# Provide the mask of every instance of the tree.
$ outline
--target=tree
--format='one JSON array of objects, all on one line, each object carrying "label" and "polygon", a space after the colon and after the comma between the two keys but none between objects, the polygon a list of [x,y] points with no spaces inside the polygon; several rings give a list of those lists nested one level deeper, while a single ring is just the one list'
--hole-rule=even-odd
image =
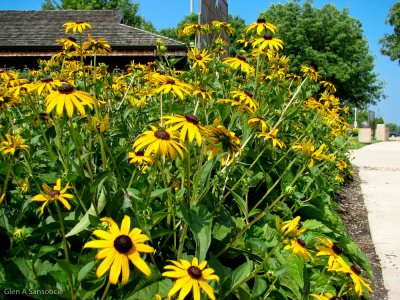
[{"label": "tree", "polygon": [[379,42],[382,44],[381,53],[390,57],[391,60],[394,61],[398,60],[399,65],[400,63],[400,2],[396,2],[392,7],[389,12],[388,18],[385,23],[390,25],[394,27],[394,32],[391,34],[385,34],[383,38]]},{"label": "tree", "polygon": [[316,67],[319,73],[326,79],[330,80],[338,89],[336,95],[348,105],[362,107],[375,103],[382,97],[382,82],[378,80],[377,74],[373,72],[374,58],[369,52],[367,40],[363,35],[362,25],[359,21],[349,16],[348,10],[338,10],[333,4],[328,4],[319,9],[314,7],[312,0],[308,0],[302,5],[297,1],[291,1],[284,4],[271,5],[267,10],[261,13],[260,17],[278,26],[279,30],[278,35],[285,43],[283,53],[291,58],[291,65],[294,71],[298,72],[303,65]]},{"label": "tree", "polygon": [[152,23],[146,20],[138,14],[139,7],[139,3],[134,3],[129,0],[45,0],[42,4],[42,10],[64,10],[68,9],[75,10],[119,10],[123,12],[124,18],[124,23],[127,25],[146,30],[156,32],[156,31]]}]

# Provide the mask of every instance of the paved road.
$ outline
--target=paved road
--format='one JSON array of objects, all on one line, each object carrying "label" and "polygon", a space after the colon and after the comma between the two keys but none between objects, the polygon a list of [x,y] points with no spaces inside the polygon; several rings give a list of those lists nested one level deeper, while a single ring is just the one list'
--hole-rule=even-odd
[{"label": "paved road", "polygon": [[361,187],[366,207],[368,211],[368,217],[372,239],[375,246],[376,252],[381,262],[384,284],[388,292],[389,300],[400,300],[400,141],[395,141],[383,142],[366,146],[353,152],[353,165],[359,168],[359,173],[361,180]]}]

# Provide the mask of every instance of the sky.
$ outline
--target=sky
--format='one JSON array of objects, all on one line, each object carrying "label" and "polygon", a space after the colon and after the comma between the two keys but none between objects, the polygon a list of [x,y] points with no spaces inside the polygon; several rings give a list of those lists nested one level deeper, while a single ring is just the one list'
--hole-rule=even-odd
[{"label": "sky", "polygon": [[[386,123],[394,123],[400,125],[400,65],[396,62],[391,61],[388,57],[380,54],[380,44],[377,42],[383,37],[385,33],[389,34],[393,32],[393,28],[385,23],[389,10],[397,0],[332,0],[328,1],[324,0],[314,0],[314,5],[319,8],[328,3],[332,3],[339,9],[347,8],[351,16],[361,21],[365,36],[369,42],[370,52],[375,58],[375,67],[374,72],[379,74],[379,79],[385,83],[383,91],[387,98],[382,100],[375,106],[370,106],[369,109],[375,112],[375,117],[382,117]],[[133,0],[140,4],[139,14],[152,23],[158,30],[167,27],[175,27],[184,17],[190,13],[190,0]],[[285,3],[284,0],[279,1],[261,0],[228,0],[229,13],[235,16],[237,15],[243,18],[249,24],[255,21],[260,13],[268,8],[270,4]],[[40,10],[43,0],[0,0],[0,10]],[[194,12],[197,13],[199,9],[199,0],[194,0]]]}]

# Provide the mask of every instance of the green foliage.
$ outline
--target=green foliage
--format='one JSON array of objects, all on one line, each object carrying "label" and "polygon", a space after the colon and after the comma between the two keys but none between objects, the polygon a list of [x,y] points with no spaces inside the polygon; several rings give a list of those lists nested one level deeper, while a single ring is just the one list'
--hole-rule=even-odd
[{"label": "green foliage", "polygon": [[327,4],[320,9],[314,7],[311,1],[307,1],[302,5],[297,1],[290,1],[285,4],[273,4],[259,16],[277,25],[279,30],[278,34],[285,42],[283,53],[291,58],[291,65],[294,70],[299,71],[301,65],[313,66],[326,78],[335,84],[338,89],[337,96],[348,105],[361,107],[377,102],[382,96],[382,84],[373,71],[374,66],[373,57],[369,52],[367,41],[363,34],[362,25],[359,21],[350,16],[347,10],[339,10],[332,4]]},{"label": "green foliage", "polygon": [[388,18],[385,23],[393,26],[393,34],[385,34],[383,38],[379,41],[382,45],[381,52],[383,54],[389,56],[392,61],[396,61],[397,60],[400,64],[400,3],[398,0],[391,8],[389,12]]},{"label": "green foliage", "polygon": [[69,10],[67,9],[75,10],[119,10],[123,12],[123,20],[124,24],[149,31],[156,32],[156,31],[152,23],[144,19],[142,16],[138,15],[139,7],[139,3],[133,2],[130,0],[45,0],[42,4],[42,10]]}]

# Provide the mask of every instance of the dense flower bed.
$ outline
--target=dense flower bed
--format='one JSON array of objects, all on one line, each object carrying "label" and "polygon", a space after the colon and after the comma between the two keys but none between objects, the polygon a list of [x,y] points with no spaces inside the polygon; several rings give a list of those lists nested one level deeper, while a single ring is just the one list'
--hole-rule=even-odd
[{"label": "dense flower bed", "polygon": [[144,65],[131,62],[126,72],[108,70],[107,66],[96,63],[97,55],[109,53],[110,47],[104,39],[95,40],[87,34],[92,25],[82,22],[65,23],[66,31],[78,32],[80,38],[59,39],[64,49],[49,60],[41,61],[39,70],[0,70],[0,223],[1,235],[0,286],[6,294],[31,291],[30,296],[39,299],[95,299],[143,299],[184,298],[188,295],[196,299],[357,299],[361,296],[368,297],[368,278],[372,277],[371,267],[364,255],[346,233],[344,224],[336,212],[337,207],[332,197],[351,172],[348,160],[348,126],[343,119],[349,108],[341,106],[331,82],[322,80],[315,68],[303,66],[300,75],[289,72],[289,59],[279,53],[285,43],[276,36],[278,29],[262,19],[247,27],[240,56],[227,57],[228,45],[222,37],[234,31],[229,24],[215,21],[210,25],[188,24],[181,34],[213,33],[213,42],[201,50],[195,47],[188,49],[188,69],[183,71],[174,68],[177,61],[166,56],[166,48],[160,41],[157,45],[157,62]]}]

